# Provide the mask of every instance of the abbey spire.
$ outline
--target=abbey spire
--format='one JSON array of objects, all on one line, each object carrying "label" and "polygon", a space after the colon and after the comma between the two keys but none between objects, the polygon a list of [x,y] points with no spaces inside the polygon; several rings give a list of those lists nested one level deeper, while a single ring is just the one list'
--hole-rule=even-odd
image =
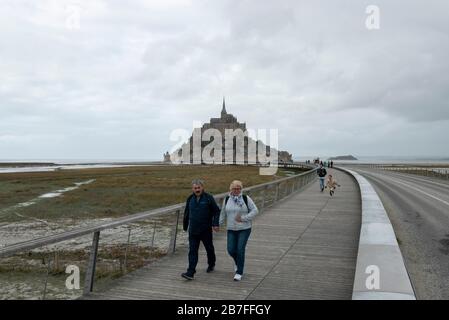
[{"label": "abbey spire", "polygon": [[225,97],[223,97],[223,104],[221,113],[222,119],[227,113],[225,105]]}]

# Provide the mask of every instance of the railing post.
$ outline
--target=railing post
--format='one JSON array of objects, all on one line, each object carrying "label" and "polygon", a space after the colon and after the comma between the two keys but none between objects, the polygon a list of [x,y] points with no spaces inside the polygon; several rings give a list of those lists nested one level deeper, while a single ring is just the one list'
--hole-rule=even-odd
[{"label": "railing post", "polygon": [[265,205],[266,191],[268,187],[266,185],[263,189],[262,194],[262,202],[260,212],[261,214],[264,211]]},{"label": "railing post", "polygon": [[127,243],[126,249],[125,250],[124,267],[124,273],[128,272],[127,271],[127,264],[128,250],[130,242],[131,230],[131,228],[129,228]]},{"label": "railing post", "polygon": [[156,226],[157,222],[155,221],[153,226],[153,230],[152,239],[151,246],[153,249],[154,245],[155,235],[156,230]]},{"label": "railing post", "polygon": [[176,223],[173,227],[172,229],[172,233],[171,237],[169,250],[173,253],[175,253],[177,236],[179,220],[180,216],[180,210],[177,210],[176,213],[177,216]]},{"label": "railing post", "polygon": [[42,300],[45,300],[46,298],[47,288],[49,275],[50,273],[50,264],[51,260],[52,259],[48,258],[47,263],[47,269],[46,276],[45,280],[43,293]]},{"label": "railing post", "polygon": [[275,201],[276,203],[279,199],[279,195],[280,183],[277,183],[276,186]]},{"label": "railing post", "polygon": [[88,294],[93,291],[93,287],[95,274],[96,262],[97,258],[98,246],[100,234],[100,231],[96,231],[94,234],[91,248],[89,261],[88,264],[86,271],[85,283],[84,290],[84,294]]}]

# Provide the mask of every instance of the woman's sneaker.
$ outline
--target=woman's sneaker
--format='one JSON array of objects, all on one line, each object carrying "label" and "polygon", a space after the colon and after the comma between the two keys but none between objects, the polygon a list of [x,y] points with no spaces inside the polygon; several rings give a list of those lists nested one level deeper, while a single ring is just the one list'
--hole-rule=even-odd
[{"label": "woman's sneaker", "polygon": [[235,274],[234,279],[234,281],[241,281],[242,277],[243,276],[239,274]]}]

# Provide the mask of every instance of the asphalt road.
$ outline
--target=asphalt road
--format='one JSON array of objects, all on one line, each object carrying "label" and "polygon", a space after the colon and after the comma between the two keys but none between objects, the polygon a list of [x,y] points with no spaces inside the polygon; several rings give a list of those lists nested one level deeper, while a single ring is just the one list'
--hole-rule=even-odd
[{"label": "asphalt road", "polygon": [[366,168],[354,167],[353,169],[368,179],[378,193],[393,225],[416,295],[418,299],[449,299],[449,181],[433,178],[423,177],[415,175]]}]

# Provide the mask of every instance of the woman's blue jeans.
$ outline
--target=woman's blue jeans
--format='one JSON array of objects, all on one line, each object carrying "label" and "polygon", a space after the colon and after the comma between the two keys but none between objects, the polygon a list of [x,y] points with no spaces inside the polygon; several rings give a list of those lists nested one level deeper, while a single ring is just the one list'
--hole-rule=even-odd
[{"label": "woman's blue jeans", "polygon": [[245,258],[245,251],[247,242],[249,238],[251,232],[251,228],[247,229],[238,231],[228,230],[227,237],[227,248],[229,255],[233,258],[235,263],[237,267],[236,273],[242,275],[243,273]]}]

